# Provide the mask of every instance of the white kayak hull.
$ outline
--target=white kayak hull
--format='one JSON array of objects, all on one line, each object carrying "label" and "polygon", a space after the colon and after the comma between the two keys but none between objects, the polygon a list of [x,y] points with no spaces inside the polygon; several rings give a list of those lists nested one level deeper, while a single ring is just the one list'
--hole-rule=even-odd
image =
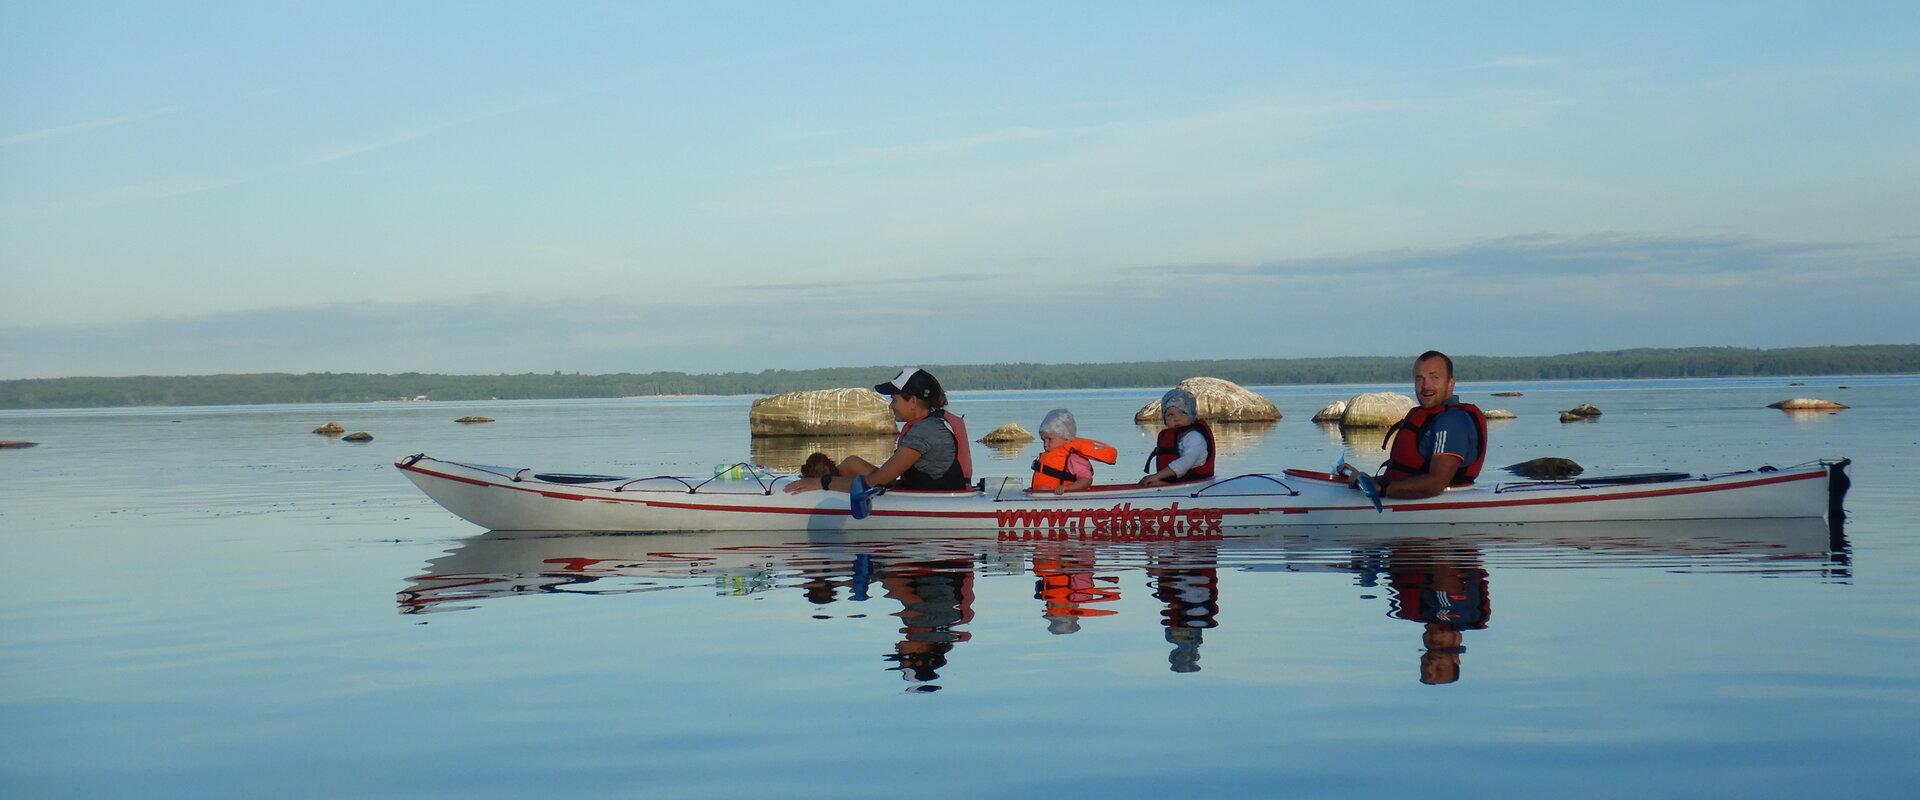
[{"label": "white kayak hull", "polygon": [[1294,525],[1324,526],[1713,519],[1819,518],[1835,508],[1846,484],[1846,460],[1636,483],[1514,481],[1451,489],[1435,499],[1385,501],[1380,508],[1349,486],[1303,472],[1249,475],[1152,489],[1124,486],[1061,495],[1029,493],[1009,478],[980,492],[889,492],[873,499],[869,517],[854,519],[846,492],[812,491],[794,495],[781,491],[795,476],[737,479],[577,476],[438,460],[421,455],[401,458],[394,464],[427,495],[452,513],[485,529],[505,531],[552,530],[623,532],[762,531],[973,531],[1012,537],[1043,535],[1098,539],[1196,538],[1234,529]]}]

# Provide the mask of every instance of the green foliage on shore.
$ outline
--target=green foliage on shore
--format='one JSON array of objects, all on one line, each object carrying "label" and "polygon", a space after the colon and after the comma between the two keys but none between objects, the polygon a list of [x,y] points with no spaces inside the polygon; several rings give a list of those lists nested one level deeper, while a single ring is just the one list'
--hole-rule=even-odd
[{"label": "green foliage on shore", "polygon": [[[859,367],[706,374],[681,373],[447,375],[443,374],[274,373],[185,376],[87,377],[0,380],[0,409],[391,401],[423,395],[435,400],[603,398],[660,395],[773,394],[796,390],[871,385],[892,375],[897,364]],[[1455,356],[1457,375],[1468,381],[1839,375],[1920,373],[1920,345],[1868,345],[1773,349],[1715,348],[1636,349],[1522,357]],[[1245,385],[1290,385],[1406,381],[1412,353],[1405,356],[1136,362],[1104,364],[1046,364],[926,365],[948,388],[969,390],[1164,387],[1191,376],[1219,377]]]}]

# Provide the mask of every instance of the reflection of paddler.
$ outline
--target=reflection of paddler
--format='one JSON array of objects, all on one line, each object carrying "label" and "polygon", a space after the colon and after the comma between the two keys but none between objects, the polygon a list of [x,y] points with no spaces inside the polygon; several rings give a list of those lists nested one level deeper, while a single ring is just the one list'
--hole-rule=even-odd
[{"label": "reflection of paddler", "polygon": [[1462,631],[1486,629],[1491,612],[1487,572],[1477,565],[1477,554],[1467,553],[1452,557],[1436,553],[1395,551],[1389,563],[1389,616],[1424,623],[1420,681],[1430,685],[1452,683],[1459,679],[1460,656],[1465,650]]},{"label": "reflection of paddler", "polygon": [[1218,626],[1218,576],[1215,568],[1167,567],[1149,566],[1147,570],[1151,578],[1155,598],[1166,604],[1161,613],[1166,641],[1174,646],[1169,655],[1170,670],[1177,673],[1199,672],[1199,648],[1203,641],[1203,630]]},{"label": "reflection of paddler", "polygon": [[970,633],[953,629],[972,621],[972,565],[964,559],[875,566],[886,596],[901,603],[903,609],[895,614],[902,620],[902,639],[886,659],[897,663],[904,679],[918,684],[938,679],[938,670],[947,664],[946,656],[956,644],[970,639]]},{"label": "reflection of paddler", "polygon": [[1043,602],[1043,617],[1049,621],[1049,632],[1055,634],[1069,634],[1079,631],[1081,617],[1109,616],[1118,612],[1110,609],[1087,607],[1087,604],[1106,603],[1118,600],[1122,594],[1116,586],[1118,579],[1111,577],[1096,577],[1091,570],[1094,565],[1091,551],[1048,554],[1036,553],[1031,561],[1036,578],[1035,598]]}]

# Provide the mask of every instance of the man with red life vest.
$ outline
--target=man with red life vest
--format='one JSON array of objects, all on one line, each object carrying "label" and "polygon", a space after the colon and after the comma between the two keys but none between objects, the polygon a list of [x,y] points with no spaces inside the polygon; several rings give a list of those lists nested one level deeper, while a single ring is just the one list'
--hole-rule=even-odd
[{"label": "man with red life vest", "polygon": [[891,381],[874,386],[876,391],[889,397],[891,413],[903,426],[893,454],[879,467],[857,456],[849,456],[838,465],[838,474],[792,481],[783,489],[792,494],[821,489],[849,492],[854,476],[863,477],[869,485],[912,490],[965,490],[971,483],[970,444],[961,418],[946,411],[947,397],[936,377],[916,367],[906,367]]},{"label": "man with red life vest", "polygon": [[1115,448],[1099,441],[1077,437],[1077,424],[1071,412],[1066,409],[1053,409],[1044,417],[1039,429],[1044,452],[1032,463],[1033,475],[1030,492],[1050,491],[1056,494],[1086,489],[1093,484],[1092,460],[1110,464],[1116,463],[1118,454]]},{"label": "man with red life vest", "polygon": [[1414,373],[1415,394],[1419,405],[1388,430],[1386,444],[1389,457],[1377,482],[1382,496],[1401,499],[1418,499],[1438,496],[1451,486],[1470,486],[1479,475],[1488,444],[1485,417],[1477,406],[1461,402],[1456,395],[1452,361],[1446,354],[1430,350],[1417,357]]},{"label": "man with red life vest", "polygon": [[1214,439],[1210,426],[1198,416],[1196,399],[1189,391],[1175,387],[1162,397],[1162,417],[1165,427],[1158,435],[1155,448],[1147,465],[1147,469],[1158,469],[1139,481],[1141,486],[1151,486],[1180,481],[1193,481],[1211,478],[1214,473]]}]

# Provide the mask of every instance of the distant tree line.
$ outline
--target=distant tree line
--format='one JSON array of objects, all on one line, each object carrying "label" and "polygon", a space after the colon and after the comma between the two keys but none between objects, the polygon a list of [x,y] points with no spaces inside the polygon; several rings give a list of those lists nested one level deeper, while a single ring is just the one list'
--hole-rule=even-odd
[{"label": "distant tree line", "polygon": [[[320,373],[270,373],[181,376],[85,377],[0,380],[0,409],[391,401],[423,395],[432,400],[549,399],[708,394],[766,395],[799,390],[871,385],[894,374],[897,364],[860,367],[695,374],[680,372],[597,374],[533,373],[492,375]],[[1454,356],[1459,377],[1472,381],[1783,376],[1920,373],[1920,345],[1867,345],[1772,349],[1716,348],[1637,349],[1520,357]],[[926,365],[951,390],[977,390],[1162,387],[1192,376],[1218,377],[1245,385],[1298,385],[1406,381],[1410,367],[1408,356],[1131,362],[1104,364],[1000,364]]]}]

